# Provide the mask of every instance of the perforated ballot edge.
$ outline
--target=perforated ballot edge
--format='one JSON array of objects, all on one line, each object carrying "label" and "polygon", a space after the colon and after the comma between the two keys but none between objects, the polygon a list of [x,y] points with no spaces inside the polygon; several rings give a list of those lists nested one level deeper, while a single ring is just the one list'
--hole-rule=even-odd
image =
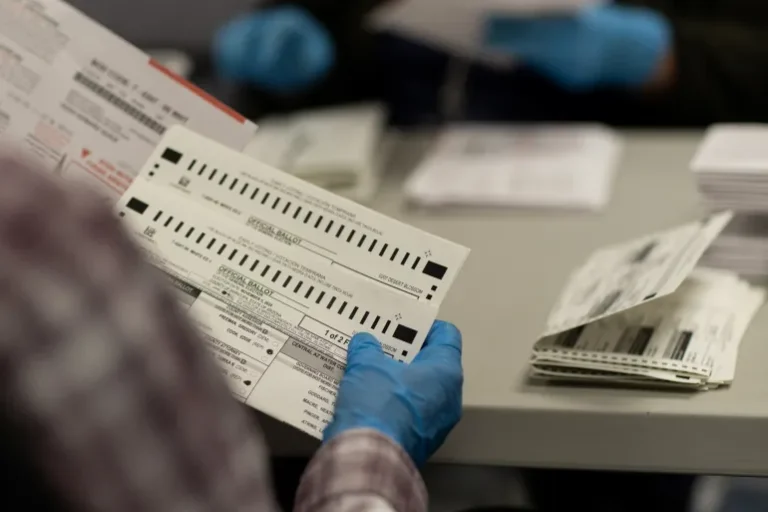
[{"label": "perforated ballot edge", "polygon": [[403,296],[436,305],[441,303],[469,253],[468,249],[385,216],[264,164],[182,127],[178,126],[170,129],[142,170],[141,177],[155,184],[170,188],[220,212],[246,226],[251,230],[270,237],[287,247],[298,248],[318,261],[400,292]]}]

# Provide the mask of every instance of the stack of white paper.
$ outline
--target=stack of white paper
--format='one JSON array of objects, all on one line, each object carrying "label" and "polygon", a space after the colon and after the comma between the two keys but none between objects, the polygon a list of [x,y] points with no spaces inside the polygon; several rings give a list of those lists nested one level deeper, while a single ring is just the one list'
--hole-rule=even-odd
[{"label": "stack of white paper", "polygon": [[256,135],[244,152],[248,155],[307,181],[359,202],[365,202],[371,199],[377,190],[384,149],[383,140],[386,114],[382,106],[374,104],[366,104],[301,112],[287,116],[270,118],[262,121]]},{"label": "stack of white paper", "polygon": [[198,326],[225,375],[236,398],[318,438],[332,417],[338,385],[343,374],[349,340],[356,332],[371,332],[381,341],[384,352],[397,361],[411,362],[421,348],[442,303],[468,254],[467,249],[384,216],[180,127],[170,129],[116,209],[154,265],[164,272]]},{"label": "stack of white paper", "polygon": [[763,277],[768,275],[768,216],[753,214],[738,214],[703,256],[702,264],[711,267],[732,270],[744,276],[757,277]]},{"label": "stack of white paper", "polygon": [[691,166],[700,192],[707,206],[714,210],[723,209],[731,209],[737,212],[768,212],[768,125],[734,125],[724,124],[714,126],[709,129],[692,162]]},{"label": "stack of white paper", "polygon": [[726,271],[694,267],[702,254],[731,218],[731,213],[722,213],[704,220],[597,252],[574,274],[551,315],[543,338],[535,344],[532,362],[532,376],[559,380],[590,381],[619,384],[676,386],[697,389],[710,389],[731,383],[734,378],[739,345],[754,315],[764,301],[764,291],[740,280],[736,274]]},{"label": "stack of white paper", "polygon": [[749,125],[724,124],[714,126],[709,129],[691,164],[698,188],[707,207],[712,210],[728,208],[735,212],[734,220],[704,256],[702,262],[708,266],[732,270],[748,276],[764,276],[768,274],[768,125],[753,124]]},{"label": "stack of white paper", "polygon": [[609,202],[617,162],[621,152],[621,144],[617,135],[607,127],[588,125],[505,126],[501,125],[462,125],[448,128],[439,139],[435,147],[414,172],[405,185],[405,192],[410,201],[429,206],[452,204],[599,210]]}]

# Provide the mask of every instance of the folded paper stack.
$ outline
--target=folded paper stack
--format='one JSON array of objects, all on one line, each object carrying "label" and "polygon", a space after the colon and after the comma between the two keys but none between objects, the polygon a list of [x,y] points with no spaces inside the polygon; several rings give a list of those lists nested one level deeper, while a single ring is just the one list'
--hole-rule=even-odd
[{"label": "folded paper stack", "polygon": [[544,336],[535,344],[531,367],[532,376],[556,380],[602,382],[606,384],[677,387],[704,390],[730,384],[734,378],[739,345],[753,317],[764,301],[764,291],[742,280],[733,272],[695,266],[701,255],[728,222],[731,213],[721,213],[704,220],[597,252],[574,274],[551,315]]}]

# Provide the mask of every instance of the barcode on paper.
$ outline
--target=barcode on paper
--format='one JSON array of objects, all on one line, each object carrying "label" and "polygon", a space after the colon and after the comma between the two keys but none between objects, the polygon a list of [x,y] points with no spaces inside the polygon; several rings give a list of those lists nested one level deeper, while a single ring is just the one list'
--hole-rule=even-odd
[{"label": "barcode on paper", "polygon": [[655,332],[655,327],[640,326],[642,327],[630,327],[624,330],[616,347],[614,352],[640,356],[644,354]]},{"label": "barcode on paper", "polygon": [[159,135],[163,135],[167,131],[165,127],[144,113],[139,109],[101,85],[78,71],[75,75],[74,80],[83,85],[90,90],[143,125]]},{"label": "barcode on paper", "polygon": [[581,337],[586,326],[582,325],[573,329],[571,329],[558,335],[554,343],[555,346],[562,348],[571,349],[575,348],[578,342]]},{"label": "barcode on paper", "polygon": [[686,354],[687,350],[690,345],[693,336],[693,332],[689,330],[683,330],[679,331],[676,331],[672,339],[673,343],[669,347],[664,357],[678,361],[682,361]]}]

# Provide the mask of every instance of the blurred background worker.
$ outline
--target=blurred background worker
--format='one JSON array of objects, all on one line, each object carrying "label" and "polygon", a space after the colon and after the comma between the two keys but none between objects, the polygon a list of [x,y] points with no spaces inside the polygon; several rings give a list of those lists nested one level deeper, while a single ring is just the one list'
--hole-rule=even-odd
[{"label": "blurred background worker", "polygon": [[[717,121],[754,121],[768,119],[768,98],[763,92],[768,86],[768,4],[757,0],[700,2],[693,0],[622,0],[612,4],[586,8],[576,14],[542,18],[491,17],[486,24],[482,43],[486,49],[504,52],[519,60],[521,65],[505,71],[473,63],[464,78],[451,86],[461,88],[462,103],[458,115],[462,119],[500,121],[551,120],[597,120],[616,124],[701,125]],[[382,3],[374,0],[341,0],[330,2],[299,0],[291,2],[270,1],[221,28],[213,52],[222,75],[246,85],[242,107],[254,115],[373,98],[385,100],[396,124],[414,124],[444,121],[443,89],[452,72],[451,55],[390,34],[373,34],[365,28],[369,12]]]}]

